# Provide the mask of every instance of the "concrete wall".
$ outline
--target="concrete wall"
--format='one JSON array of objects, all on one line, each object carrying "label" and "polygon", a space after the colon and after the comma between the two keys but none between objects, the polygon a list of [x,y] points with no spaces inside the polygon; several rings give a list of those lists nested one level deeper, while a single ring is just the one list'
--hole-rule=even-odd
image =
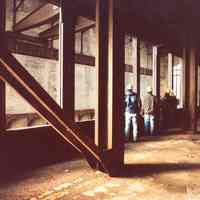
[{"label": "concrete wall", "polygon": [[[59,104],[60,101],[60,71],[59,62],[54,60],[45,59],[22,55],[13,54],[26,69],[41,85]],[[95,105],[95,101],[94,101],[96,93],[95,89],[96,87],[96,82],[95,67],[76,64],[75,69],[75,110],[90,109],[94,109]],[[27,103],[11,88],[7,84],[6,89],[6,110],[7,114],[25,113],[34,112],[34,109]],[[83,33],[82,38],[83,38],[82,45],[83,45],[81,50],[81,34],[76,32],[76,36],[75,49],[76,53],[81,53],[85,55],[91,56],[95,56],[96,52],[96,32],[95,28],[91,28]],[[125,63],[133,66],[133,73],[127,72],[125,74],[125,86],[132,82],[134,89],[136,89],[136,62],[135,54],[136,50],[135,45],[136,39],[130,36],[125,36]],[[152,48],[150,44],[145,42],[141,41],[140,47],[141,57],[141,66],[144,68],[152,68]],[[25,16],[35,9],[44,2],[40,0],[33,1],[31,0],[27,0],[22,7],[21,7],[17,16],[17,21],[21,20]],[[8,0],[7,3],[7,17],[6,22],[7,26],[7,30],[12,30],[12,0]],[[143,96],[145,92],[145,89],[147,86],[152,84],[152,76],[141,75],[141,95]],[[38,32],[43,30],[44,27],[41,27],[37,29],[32,29],[29,31],[25,33],[33,36],[37,36]],[[54,48],[59,49],[59,41],[55,39],[54,44]]]},{"label": "concrete wall", "polygon": [[[59,70],[58,72],[59,66],[58,61],[39,58],[35,58],[30,56],[26,56],[17,54],[13,54],[17,59],[25,68],[41,85],[53,98],[53,99],[59,103],[59,97],[58,86],[60,78],[59,75]],[[6,113],[8,114],[23,113],[29,113],[34,112],[34,109],[22,98],[8,85],[6,85]]]},{"label": "concrete wall", "polygon": [[[140,41],[140,64],[142,68],[151,69],[152,71],[152,65],[153,55],[152,48],[153,48],[152,44],[145,41]],[[140,95],[142,100],[145,95],[146,95],[146,88],[149,86],[153,87],[153,79],[152,75],[145,75],[141,74],[140,77]]]},{"label": "concrete wall", "polygon": [[[46,1],[44,0],[25,0],[21,7],[19,8],[18,13],[16,16],[16,21],[18,22],[22,19],[28,14],[36,9],[40,6]],[[13,0],[6,0],[6,30],[12,30],[13,24]],[[18,0],[16,1],[17,5],[20,3],[20,0]],[[34,33],[34,30],[32,30],[32,33]]]},{"label": "concrete wall", "polygon": [[168,78],[168,57],[167,55],[162,57],[161,56],[160,67],[160,96],[162,97],[164,96],[166,91],[169,87]]}]

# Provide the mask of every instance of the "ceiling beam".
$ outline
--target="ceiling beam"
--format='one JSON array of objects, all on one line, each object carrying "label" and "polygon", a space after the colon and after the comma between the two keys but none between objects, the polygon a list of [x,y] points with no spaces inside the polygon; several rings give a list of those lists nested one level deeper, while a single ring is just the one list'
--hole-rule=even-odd
[{"label": "ceiling beam", "polygon": [[[75,28],[75,32],[82,32],[86,31],[91,28],[95,27],[95,21],[89,20],[83,17],[78,17],[78,22],[81,18],[82,19],[80,24],[77,24]],[[39,34],[39,37],[45,39],[49,38],[54,39],[58,39],[59,35],[59,24],[57,24],[52,27],[44,31]]]},{"label": "ceiling beam", "polygon": [[[43,41],[36,37],[29,36],[22,34],[17,33],[7,32],[6,37],[7,35],[8,46],[8,50],[12,53],[30,56],[44,58],[49,59],[58,60],[58,50],[54,48],[47,48],[43,42]],[[93,56],[89,56],[75,53],[75,63],[84,66],[88,66],[95,67],[95,57]],[[144,75],[152,75],[152,70],[150,69],[145,69],[144,67],[140,66],[140,73]],[[137,72],[133,71],[134,67],[131,65],[126,64],[125,67],[125,71],[131,73],[135,73]]]},{"label": "ceiling beam", "polygon": [[9,31],[6,32],[6,37],[13,40],[18,41],[16,40],[25,41],[31,43],[36,43],[41,44],[45,41],[43,40],[38,37],[36,37],[20,33],[13,32]]},{"label": "ceiling beam", "polygon": [[91,28],[92,27],[94,27],[96,23],[95,24],[95,19],[93,20],[90,19],[85,17],[84,17],[81,16],[77,17],[77,23],[75,29],[76,32],[80,32],[85,31]]},{"label": "ceiling beam", "polygon": [[60,2],[62,1],[58,0],[46,0],[46,2],[53,4],[57,6],[60,6]]},{"label": "ceiling beam", "polygon": [[25,0],[21,0],[16,7],[15,10],[16,11],[21,7]]},{"label": "ceiling beam", "polygon": [[19,32],[20,32],[33,28],[49,23],[56,18],[58,21],[59,15],[59,9],[57,8],[55,8],[55,6],[51,4],[46,4],[46,3],[36,9],[20,21],[14,26],[14,31]]},{"label": "ceiling beam", "polygon": [[59,24],[57,24],[52,27],[46,30],[39,33],[39,37],[41,38],[48,39],[49,38],[54,39],[58,39],[59,37]]}]

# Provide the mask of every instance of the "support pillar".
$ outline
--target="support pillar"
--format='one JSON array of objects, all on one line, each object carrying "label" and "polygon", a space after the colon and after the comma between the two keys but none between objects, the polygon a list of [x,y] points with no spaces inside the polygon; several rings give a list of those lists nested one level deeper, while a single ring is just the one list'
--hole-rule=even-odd
[{"label": "support pillar", "polygon": [[168,53],[168,88],[173,89],[173,72],[174,58],[172,53]]},{"label": "support pillar", "polygon": [[17,8],[16,10],[17,5],[17,1],[15,0],[13,0],[13,31],[16,24],[17,14]]},{"label": "support pillar", "polygon": [[125,58],[125,47],[124,45],[125,35],[122,29],[122,25],[120,9],[120,4],[121,0],[108,0],[109,4],[109,54],[108,52],[109,58],[109,63],[108,68],[109,66],[108,79],[108,147],[112,152],[112,166],[115,168],[122,166],[124,162],[124,96]]},{"label": "support pillar", "polygon": [[139,97],[140,95],[140,42],[139,38],[136,38],[136,83],[137,93]]},{"label": "support pillar", "polygon": [[182,52],[183,62],[183,75],[182,73],[183,82],[182,80],[183,86],[182,84],[183,90],[183,100],[184,116],[184,124],[183,128],[186,129],[190,128],[189,127],[189,116],[188,112],[189,114],[188,108],[189,102],[188,104],[189,100],[189,56],[188,58],[189,53],[187,52],[189,52],[189,48],[185,47],[185,49],[184,47]]},{"label": "support pillar", "polygon": [[108,81],[108,0],[97,0],[96,3],[96,39],[97,43],[96,50],[97,48],[96,57],[96,77],[97,83],[96,81],[97,91],[96,99],[95,120],[95,144],[102,150],[107,148],[107,135],[108,137],[107,128],[107,111],[108,99],[107,101],[108,95],[108,87],[107,89]]},{"label": "support pillar", "polygon": [[63,107],[66,122],[70,122],[73,123],[74,121],[75,105],[74,107],[75,101],[75,62],[74,55],[75,49],[74,51],[75,41],[75,11],[73,6],[74,2],[71,0],[71,2],[64,0],[62,0],[61,7],[61,33],[60,37],[61,41],[60,49],[61,57],[60,61],[61,63],[61,72],[62,70],[61,77],[62,92],[61,104]]},{"label": "support pillar", "polygon": [[[155,46],[153,46],[153,93],[156,97],[158,106],[160,103],[160,62],[159,47]],[[159,109],[158,109],[156,114],[155,125],[156,134],[158,134],[160,130],[159,121],[160,123],[160,116]]]},{"label": "support pillar", "polygon": [[188,100],[188,105],[189,123],[189,128],[194,134],[197,130],[197,87],[198,69],[197,51],[197,49],[192,47],[192,48],[189,49],[189,69],[188,86],[187,84],[188,90],[188,94],[189,99]]},{"label": "support pillar", "polygon": [[158,97],[159,99],[160,97],[160,63],[159,63],[160,61],[158,52],[159,48],[157,46],[153,46],[153,91],[154,95]]},{"label": "support pillar", "polygon": [[[1,0],[0,3],[0,41],[1,45],[0,52],[0,57],[6,50],[6,41],[5,34],[6,12],[6,2],[5,0]],[[6,111],[5,106],[6,108],[5,95],[5,84],[1,79],[0,81],[0,131],[5,130],[6,126]]]}]

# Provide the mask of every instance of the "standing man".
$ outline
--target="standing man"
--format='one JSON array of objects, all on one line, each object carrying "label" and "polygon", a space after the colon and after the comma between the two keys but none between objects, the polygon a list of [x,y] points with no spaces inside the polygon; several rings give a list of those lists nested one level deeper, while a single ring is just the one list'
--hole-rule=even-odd
[{"label": "standing man", "polygon": [[132,125],[132,129],[133,139],[134,142],[137,141],[138,135],[138,115],[140,111],[141,103],[141,102],[138,96],[137,97],[137,93],[133,92],[133,87],[130,83],[127,87],[125,98],[125,133],[126,141],[130,140],[129,139],[130,133],[131,124]]},{"label": "standing man", "polygon": [[164,96],[161,99],[160,105],[161,109],[161,115],[162,119],[161,124],[162,129],[166,131],[167,130],[170,128],[170,123],[171,125],[170,120],[171,122],[170,113],[171,113],[170,110],[171,110],[170,103],[170,91],[168,88],[165,92]]},{"label": "standing man", "polygon": [[156,98],[152,93],[152,89],[149,85],[149,87],[147,87],[147,93],[144,97],[143,101],[143,105],[144,121],[144,128],[145,134],[149,135],[153,135],[155,126],[155,122],[156,106]]}]

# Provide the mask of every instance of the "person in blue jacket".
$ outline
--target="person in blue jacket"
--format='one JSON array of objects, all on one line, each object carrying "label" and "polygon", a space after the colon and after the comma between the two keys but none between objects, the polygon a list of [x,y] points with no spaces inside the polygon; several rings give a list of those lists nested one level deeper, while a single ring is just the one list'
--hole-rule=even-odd
[{"label": "person in blue jacket", "polygon": [[133,137],[132,137],[134,142],[137,141],[138,137],[138,115],[140,112],[141,105],[141,101],[137,94],[138,93],[133,92],[133,86],[130,84],[129,84],[126,89],[125,100],[125,140],[128,141],[129,141],[130,134],[131,128],[131,124],[132,126],[132,131]]}]

